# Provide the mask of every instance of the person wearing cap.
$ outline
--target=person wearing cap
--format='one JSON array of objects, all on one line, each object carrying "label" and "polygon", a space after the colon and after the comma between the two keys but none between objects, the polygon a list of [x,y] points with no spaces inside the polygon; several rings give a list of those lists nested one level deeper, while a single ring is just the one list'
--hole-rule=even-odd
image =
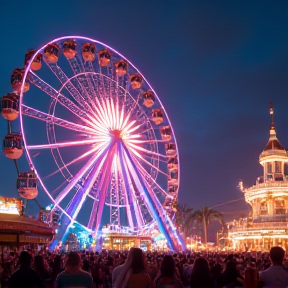
[{"label": "person wearing cap", "polygon": [[39,273],[37,272],[32,268],[31,269],[32,258],[31,254],[27,251],[22,251],[19,257],[19,261],[20,267],[10,276],[8,284],[8,288],[44,288],[44,286],[40,277]]},{"label": "person wearing cap", "polygon": [[76,252],[70,252],[67,257],[64,271],[59,273],[56,279],[54,288],[77,288],[75,287],[82,288],[87,288],[85,287],[92,288],[93,286],[93,280],[91,274],[81,269],[81,259],[80,255]]}]

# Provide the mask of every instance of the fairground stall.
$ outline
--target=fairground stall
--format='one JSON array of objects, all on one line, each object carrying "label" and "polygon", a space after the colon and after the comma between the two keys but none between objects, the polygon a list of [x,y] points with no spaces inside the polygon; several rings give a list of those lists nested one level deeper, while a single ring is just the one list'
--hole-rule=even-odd
[{"label": "fairground stall", "polygon": [[23,246],[27,245],[35,248],[38,245],[48,245],[52,240],[54,236],[54,230],[52,226],[41,221],[37,219],[33,219],[32,217],[23,215],[22,211],[22,201],[16,198],[0,197],[0,244],[3,248],[3,246],[15,247]]}]

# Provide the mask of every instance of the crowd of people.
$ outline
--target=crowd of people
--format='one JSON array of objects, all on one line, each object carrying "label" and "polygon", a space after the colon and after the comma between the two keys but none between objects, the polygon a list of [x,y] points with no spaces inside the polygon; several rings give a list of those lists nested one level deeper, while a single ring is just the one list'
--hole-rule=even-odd
[{"label": "crowd of people", "polygon": [[242,287],[253,288],[264,287],[281,288],[288,287],[288,272],[285,251],[280,247],[272,247],[269,253],[248,253],[200,252],[171,253],[167,252],[145,252],[138,248],[132,248],[128,251],[104,251],[99,252],[85,251],[77,251],[66,253],[55,253],[45,250],[35,252],[24,250],[19,253],[13,252],[6,253],[2,252],[1,259],[1,288],[60,288],[64,287],[127,288],[179,288],[183,287],[200,288],[222,288]]}]

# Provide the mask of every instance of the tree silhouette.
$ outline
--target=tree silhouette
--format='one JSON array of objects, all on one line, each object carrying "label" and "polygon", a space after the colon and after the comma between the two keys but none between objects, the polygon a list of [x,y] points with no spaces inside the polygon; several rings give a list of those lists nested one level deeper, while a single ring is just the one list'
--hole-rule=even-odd
[{"label": "tree silhouette", "polygon": [[222,213],[218,211],[213,209],[209,209],[208,207],[205,207],[201,209],[193,212],[191,218],[195,221],[202,224],[203,228],[203,232],[204,236],[203,243],[206,244],[207,242],[207,228],[209,225],[211,220],[217,220],[223,227],[224,223],[223,215]]},{"label": "tree silhouette", "polygon": [[193,215],[194,211],[189,205],[185,204],[184,205],[177,203],[175,203],[174,208],[176,210],[175,219],[175,223],[176,225],[179,229],[182,234],[184,239],[186,244],[186,239],[188,235],[190,236],[192,229],[194,221]]}]

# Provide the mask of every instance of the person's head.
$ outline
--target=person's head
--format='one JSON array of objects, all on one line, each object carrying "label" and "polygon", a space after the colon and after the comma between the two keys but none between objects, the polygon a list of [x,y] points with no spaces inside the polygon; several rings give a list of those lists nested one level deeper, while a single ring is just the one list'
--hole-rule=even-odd
[{"label": "person's head", "polygon": [[229,280],[233,281],[237,279],[238,272],[236,263],[234,262],[236,261],[228,261],[226,265],[226,267],[224,273],[226,277],[228,277]]},{"label": "person's head", "polygon": [[162,278],[163,277],[173,277],[175,272],[175,262],[173,256],[169,255],[165,255],[161,264],[161,268],[160,269]]},{"label": "person's head", "polygon": [[76,252],[72,251],[74,252],[71,252],[67,255],[66,260],[65,267],[68,268],[73,268],[80,267],[81,265],[81,259],[80,255]]},{"label": "person's head", "polygon": [[220,263],[216,263],[212,266],[214,267],[211,267],[211,274],[214,279],[216,279],[220,278],[222,270],[222,267]]},{"label": "person's head", "polygon": [[134,275],[135,274],[145,272],[146,269],[145,264],[145,256],[143,252],[140,248],[132,248],[134,249],[130,249],[129,254],[131,253],[131,259],[132,257],[131,266]]},{"label": "person's head", "polygon": [[86,259],[84,259],[82,263],[82,269],[88,272],[89,272],[90,268],[90,264],[88,260]]},{"label": "person's head", "polygon": [[193,266],[192,273],[195,274],[205,274],[210,275],[210,270],[208,262],[206,258],[202,257],[197,257],[195,261]]},{"label": "person's head", "polygon": [[281,247],[275,246],[277,247],[272,247],[270,250],[270,258],[274,266],[275,265],[281,265],[283,263],[284,255],[285,257],[285,252],[283,248]]},{"label": "person's head", "polygon": [[34,258],[34,263],[37,271],[37,269],[40,269],[45,268],[44,261],[43,257],[40,255],[36,255]]},{"label": "person's head", "polygon": [[190,287],[194,288],[195,287],[210,287],[213,282],[213,280],[210,272],[210,268],[207,260],[203,257],[197,257],[195,261],[191,272],[190,283]]},{"label": "person's head", "polygon": [[61,264],[62,260],[61,255],[56,255],[54,258],[53,263],[53,267],[57,267],[61,268]]},{"label": "person's head", "polygon": [[32,258],[31,254],[27,251],[22,251],[20,254],[19,258],[19,262],[20,266],[30,266],[32,262]]}]

